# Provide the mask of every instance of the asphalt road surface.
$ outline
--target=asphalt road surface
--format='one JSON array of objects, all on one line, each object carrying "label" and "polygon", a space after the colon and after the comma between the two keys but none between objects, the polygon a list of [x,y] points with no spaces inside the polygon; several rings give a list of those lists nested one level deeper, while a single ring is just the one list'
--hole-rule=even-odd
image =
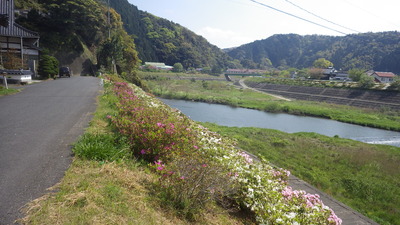
[{"label": "asphalt road surface", "polygon": [[96,97],[101,89],[98,78],[90,77],[70,77],[29,85],[20,93],[14,95],[0,97],[0,225],[13,224],[15,220],[23,216],[20,210],[26,203],[41,196],[46,193],[46,189],[59,182],[70,165],[72,158],[71,144],[75,142],[87,126],[96,107]]}]

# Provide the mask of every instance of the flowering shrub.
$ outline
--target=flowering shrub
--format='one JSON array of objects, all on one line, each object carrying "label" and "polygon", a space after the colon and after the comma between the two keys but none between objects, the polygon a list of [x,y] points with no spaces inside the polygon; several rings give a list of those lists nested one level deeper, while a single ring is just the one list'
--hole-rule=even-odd
[{"label": "flowering shrub", "polygon": [[119,111],[117,116],[109,116],[114,124],[118,129],[120,133],[128,137],[133,152],[137,157],[142,158],[151,162],[160,159],[165,161],[174,155],[178,155],[190,149],[194,150],[197,137],[191,128],[192,124],[187,117],[172,115],[171,111],[164,107],[159,107],[161,103],[151,98],[146,98],[143,94],[139,97],[137,93],[133,93],[132,88],[125,83],[115,83],[114,91],[119,98],[118,109]]},{"label": "flowering shrub", "polygon": [[196,213],[205,206],[207,202],[216,201],[225,206],[231,207],[231,204],[225,204],[226,197],[233,195],[235,192],[235,181],[228,176],[228,171],[225,171],[223,167],[215,164],[215,162],[208,160],[200,155],[196,154],[192,154],[191,156],[178,157],[169,162],[167,165],[157,160],[153,165],[153,168],[161,175],[160,180],[161,184],[160,195],[165,202],[171,204],[176,208],[187,218],[191,219],[195,218]]},{"label": "flowering shrub", "polygon": [[171,110],[159,101],[143,92],[139,88],[123,83],[115,83],[114,90],[119,99],[119,114],[109,117],[118,130],[130,140],[131,148],[135,155],[153,163],[153,167],[160,175],[160,181],[168,198],[176,207],[185,210],[203,206],[207,201],[223,199],[228,196],[236,201],[240,206],[248,208],[255,213],[258,222],[262,224],[341,224],[341,220],[335,215],[333,211],[323,204],[318,195],[311,195],[301,191],[294,191],[287,185],[288,171],[271,167],[265,160],[258,161],[242,151],[235,148],[235,143],[216,134],[203,127],[196,124],[179,112]]}]

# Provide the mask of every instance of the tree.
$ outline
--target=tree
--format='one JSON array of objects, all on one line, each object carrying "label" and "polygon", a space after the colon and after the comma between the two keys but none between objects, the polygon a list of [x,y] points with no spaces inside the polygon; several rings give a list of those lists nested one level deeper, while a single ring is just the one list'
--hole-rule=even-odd
[{"label": "tree", "polygon": [[217,65],[214,65],[211,70],[211,74],[214,75],[220,75],[222,72],[222,68]]},{"label": "tree", "polygon": [[310,70],[309,68],[309,72],[308,70],[311,79],[320,79],[323,75],[323,69],[319,68],[311,68]]},{"label": "tree", "polygon": [[40,57],[39,66],[39,73],[42,77],[43,78],[49,78],[54,77],[59,74],[58,73],[59,62],[58,61],[55,57],[47,55],[43,55]]},{"label": "tree", "polygon": [[367,74],[362,74],[364,75],[361,75],[359,82],[360,87],[363,88],[367,89],[371,88],[375,85],[374,78],[374,77],[366,75]]},{"label": "tree", "polygon": [[320,58],[316,60],[315,60],[313,64],[314,67],[316,68],[320,68],[325,69],[331,67],[333,67],[333,63],[328,60],[327,60],[324,58]]},{"label": "tree", "polygon": [[349,78],[356,82],[360,81],[362,76],[366,75],[364,71],[360,69],[352,69],[350,70],[349,71]]},{"label": "tree", "polygon": [[9,49],[5,54],[2,59],[2,61],[4,68],[9,69],[20,69],[25,67],[26,63],[22,61],[21,57],[20,56],[15,49]]},{"label": "tree", "polygon": [[183,72],[183,65],[180,63],[175,63],[173,66],[173,71],[176,72]]},{"label": "tree", "polygon": [[397,76],[394,81],[395,82],[392,82],[390,86],[387,88],[390,90],[395,90],[400,91],[400,77],[398,76]]}]

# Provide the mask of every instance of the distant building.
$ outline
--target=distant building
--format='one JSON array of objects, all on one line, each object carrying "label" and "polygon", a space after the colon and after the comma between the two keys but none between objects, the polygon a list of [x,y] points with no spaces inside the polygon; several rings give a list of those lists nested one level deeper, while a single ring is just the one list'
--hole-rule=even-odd
[{"label": "distant building", "polygon": [[396,76],[394,73],[390,72],[376,72],[376,71],[372,73],[372,75],[375,79],[376,82],[383,83],[390,83],[394,81],[394,79]]},{"label": "distant building", "polygon": [[144,68],[145,67],[146,67],[157,70],[164,70],[168,71],[173,69],[173,66],[169,66],[164,64],[166,63],[156,62],[145,62]]},{"label": "distant building", "polygon": [[332,67],[330,67],[328,68],[323,70],[323,78],[322,76],[321,80],[328,80],[345,81],[350,81],[349,75],[347,72],[343,71],[339,71]]},{"label": "distant building", "polygon": [[26,65],[32,72],[32,74],[35,74],[38,58],[39,60],[39,40],[40,38],[38,33],[29,30],[15,23],[14,0],[0,0],[0,13],[1,17],[6,19],[0,26],[0,61],[3,66],[7,59],[6,56],[12,54],[17,57],[21,59],[21,65],[19,69],[26,68]]}]

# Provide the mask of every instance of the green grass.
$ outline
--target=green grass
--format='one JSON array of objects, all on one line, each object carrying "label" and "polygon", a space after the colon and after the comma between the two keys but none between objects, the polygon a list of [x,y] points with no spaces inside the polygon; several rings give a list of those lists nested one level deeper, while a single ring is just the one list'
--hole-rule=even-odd
[{"label": "green grass", "polygon": [[147,84],[153,94],[164,98],[168,98],[199,101],[213,103],[231,105],[231,106],[249,108],[278,113],[280,112],[297,115],[311,116],[324,118],[365,126],[389,130],[400,131],[400,112],[387,109],[365,109],[343,105],[337,105],[320,102],[298,101],[283,101],[275,98],[270,95],[236,87],[231,82],[223,81],[178,80],[174,80],[174,76],[167,75],[154,77],[154,74],[141,72],[141,76],[145,78],[151,76],[152,78],[147,80]]},{"label": "green grass", "polygon": [[300,133],[290,134],[274,130],[255,128],[237,128],[218,126],[214,124],[206,123],[204,125],[223,135],[236,139],[240,148],[262,156],[275,165],[289,170],[295,175],[320,189],[381,224],[400,224],[400,148],[381,145],[371,145],[351,140],[324,136],[313,133]]},{"label": "green grass", "polygon": [[6,89],[5,87],[1,86],[0,87],[0,96],[9,95],[14,94],[19,92],[19,90],[13,89],[12,88]]}]

